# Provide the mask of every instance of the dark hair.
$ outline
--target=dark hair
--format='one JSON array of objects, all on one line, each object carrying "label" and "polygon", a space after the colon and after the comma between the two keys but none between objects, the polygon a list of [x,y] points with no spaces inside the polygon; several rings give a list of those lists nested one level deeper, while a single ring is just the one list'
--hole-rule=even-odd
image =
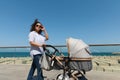
[{"label": "dark hair", "polygon": [[[35,19],[34,23],[31,25],[31,27],[30,32],[35,31],[35,27],[37,23],[40,23],[42,25],[38,20],[39,19]],[[41,34],[42,32],[42,30],[41,30],[37,33]]]}]

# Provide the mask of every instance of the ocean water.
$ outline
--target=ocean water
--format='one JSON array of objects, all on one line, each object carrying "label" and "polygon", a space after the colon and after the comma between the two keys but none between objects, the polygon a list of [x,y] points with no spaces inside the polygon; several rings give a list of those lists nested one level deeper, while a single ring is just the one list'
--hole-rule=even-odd
[{"label": "ocean water", "polygon": [[[29,57],[30,56],[29,52],[0,52],[0,57]],[[92,52],[91,55],[94,56],[120,56],[120,54],[112,54],[112,52],[99,52],[101,53],[96,52]],[[67,56],[69,54],[67,52],[63,52],[62,51],[63,55]],[[60,55],[58,53],[55,55]]]},{"label": "ocean water", "polygon": [[0,57],[26,57],[30,56],[29,53],[30,52],[0,52]]},{"label": "ocean water", "polygon": [[[120,56],[120,54],[112,54],[116,52],[117,53],[119,53],[120,51],[120,46],[92,46],[94,47],[90,47],[91,55],[96,56]],[[0,57],[26,57],[30,56],[29,49],[30,48],[0,48]],[[68,55],[67,50],[67,48],[66,47],[60,48],[62,47],[58,48],[58,50],[64,54],[66,57]],[[51,51],[51,52],[55,50],[50,49]],[[60,55],[58,53],[55,55]]]}]

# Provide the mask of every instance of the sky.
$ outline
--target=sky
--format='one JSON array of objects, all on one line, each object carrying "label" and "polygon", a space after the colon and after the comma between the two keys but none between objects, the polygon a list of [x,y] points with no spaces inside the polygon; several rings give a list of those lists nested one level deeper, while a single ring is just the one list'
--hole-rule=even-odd
[{"label": "sky", "polygon": [[30,31],[31,25],[34,21],[37,18],[45,27],[49,35],[49,39],[46,43],[46,44],[57,45],[65,45],[66,43],[66,39],[70,37],[81,39],[88,44],[103,44],[120,43],[120,0],[0,0],[0,46],[28,46],[29,44],[28,39],[28,35]]}]

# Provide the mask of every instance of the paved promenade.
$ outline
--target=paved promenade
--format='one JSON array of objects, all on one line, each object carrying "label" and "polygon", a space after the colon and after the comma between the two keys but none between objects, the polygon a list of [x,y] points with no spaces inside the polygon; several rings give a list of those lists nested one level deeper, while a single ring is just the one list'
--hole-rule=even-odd
[{"label": "paved promenade", "polygon": [[[7,64],[0,64],[0,80],[26,80],[27,76],[29,71],[30,65],[24,65],[26,64],[21,65]],[[86,77],[88,80],[120,80],[120,72],[110,72],[96,71],[89,71],[91,72],[87,72]],[[54,71],[56,70],[51,70],[53,71],[44,71],[44,76],[48,77],[44,79],[47,80],[55,80],[56,76],[60,73],[62,73],[62,71],[60,70]]]}]

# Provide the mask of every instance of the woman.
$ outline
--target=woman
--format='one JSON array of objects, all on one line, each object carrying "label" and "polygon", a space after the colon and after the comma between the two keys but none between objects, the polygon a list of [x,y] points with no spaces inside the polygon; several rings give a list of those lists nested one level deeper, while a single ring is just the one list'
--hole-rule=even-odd
[{"label": "woman", "polygon": [[[33,59],[30,71],[28,75],[28,76],[27,80],[32,80],[35,70],[36,68],[37,70],[37,80],[44,80],[42,72],[42,69],[39,67],[41,66],[39,62],[39,61],[41,57],[43,52],[44,52],[43,47],[44,45],[45,47],[45,40],[48,40],[48,35],[46,30],[44,26],[36,19],[32,25],[30,30],[29,37],[29,42],[31,46],[30,53],[30,54]],[[44,35],[43,37],[42,33],[43,31]]]}]

